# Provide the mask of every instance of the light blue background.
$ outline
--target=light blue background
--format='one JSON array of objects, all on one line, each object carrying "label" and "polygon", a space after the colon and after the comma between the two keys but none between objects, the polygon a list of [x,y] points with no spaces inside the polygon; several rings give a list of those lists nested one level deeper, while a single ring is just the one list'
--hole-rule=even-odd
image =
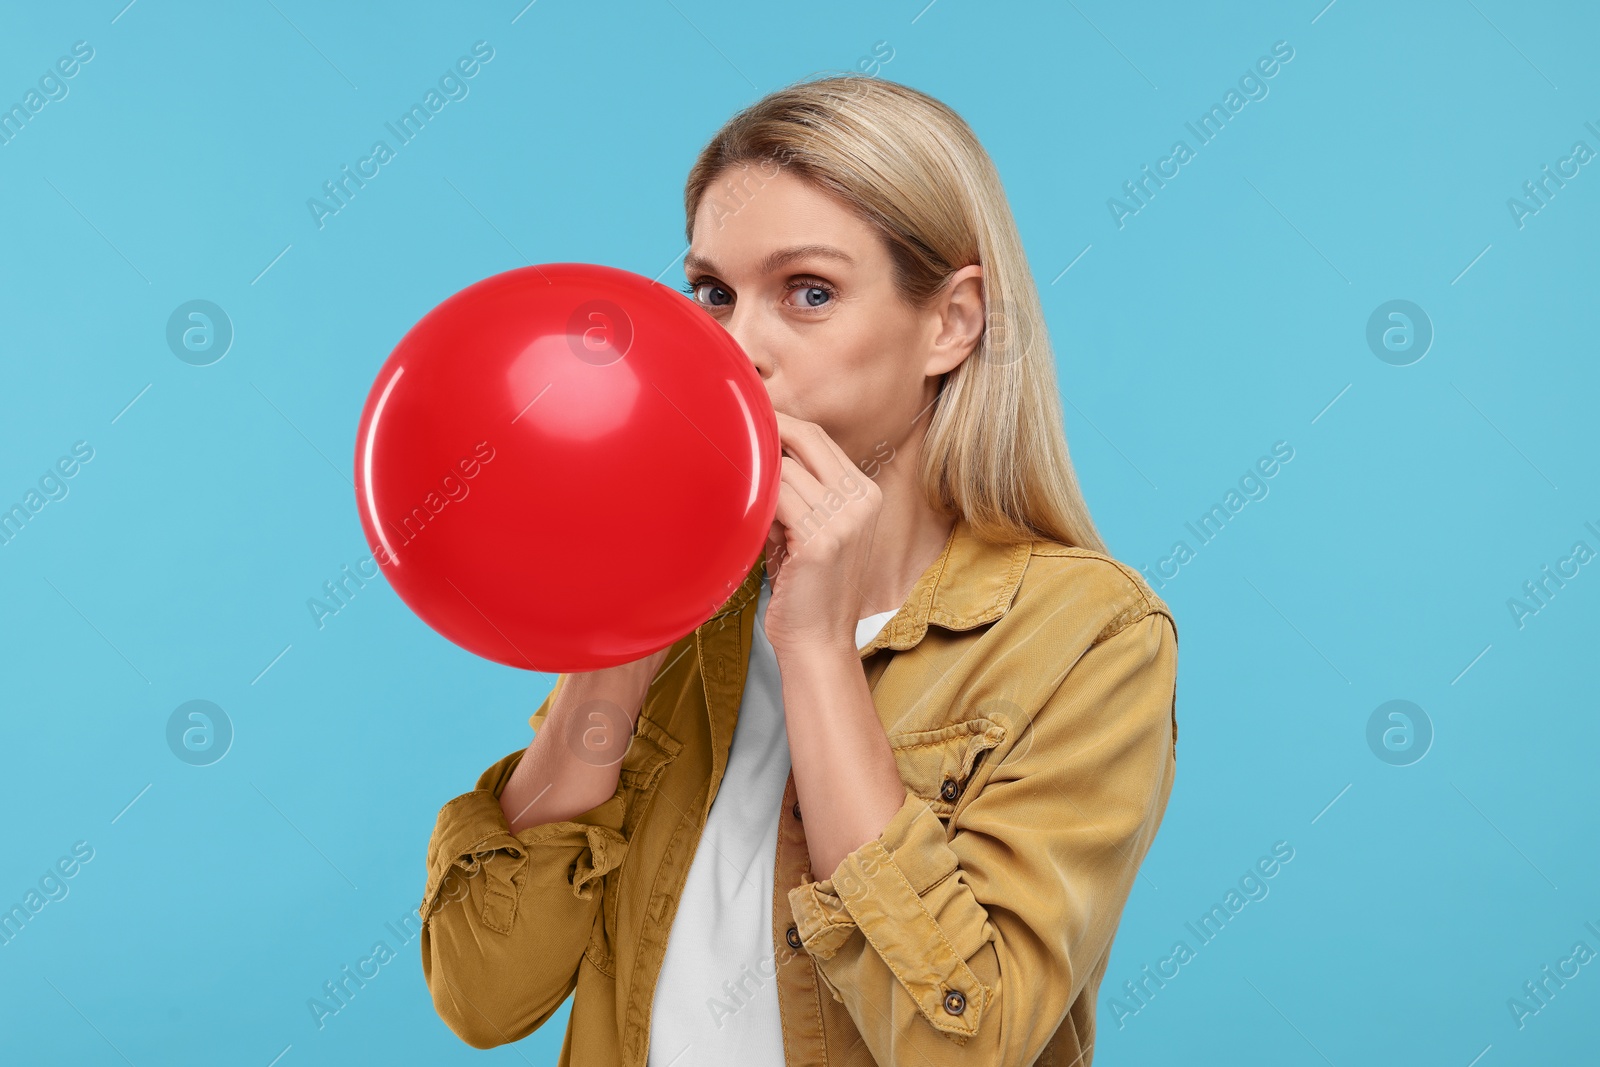
[{"label": "light blue background", "polygon": [[[434,1016],[416,950],[387,929],[420,901],[425,847],[437,808],[528,737],[527,718],[553,681],[477,659],[432,633],[379,580],[318,630],[306,602],[366,554],[350,484],[355,426],[377,367],[420,314],[469,282],[528,262],[595,261],[681,282],[682,181],[697,149],[732,112],[793,79],[893,50],[880,75],[929,91],[964,114],[999,164],[1047,307],[1075,460],[1092,510],[1119,559],[1148,568],[1278,440],[1295,458],[1163,588],[1180,631],[1178,779],[1164,823],[1129,902],[1100,995],[1096,1063],[1541,1064],[1592,1059],[1600,1036],[1600,964],[1590,963],[1519,1030],[1506,1001],[1600,927],[1594,670],[1600,564],[1590,563],[1519,630],[1506,603],[1581,540],[1597,551],[1595,291],[1600,164],[1589,164],[1519,229],[1506,202],[1600,124],[1593,7],[1487,1],[1190,5],[908,3],[771,5],[572,2],[354,5],[114,1],[7,6],[0,42],[0,103],[10,106],[79,39],[95,56],[0,153],[4,218],[0,505],[9,506],[80,439],[95,455],[0,554],[5,755],[0,903],[13,904],[78,840],[95,855],[0,954],[0,1061],[35,1064],[554,1063],[567,1009],[518,1046],[477,1054]],[[495,58],[321,230],[305,204],[480,39]],[[1176,139],[1280,39],[1294,59],[1122,229],[1105,203]],[[1111,998],[1172,946],[1278,840],[1296,850],[1269,888],[1119,1029]],[[191,698],[219,703],[237,732],[226,758],[205,768],[179,762],[164,741],[168,715]],[[206,368],[180,362],[164,341],[169,314],[197,297],[223,306],[237,333],[227,357]],[[1416,301],[1437,331],[1425,359],[1393,367],[1366,346],[1367,317],[1389,299]],[[1367,747],[1367,718],[1391,698],[1418,703],[1437,734],[1419,763],[1391,767]],[[319,1030],[306,1002],[382,938],[401,954]]]}]

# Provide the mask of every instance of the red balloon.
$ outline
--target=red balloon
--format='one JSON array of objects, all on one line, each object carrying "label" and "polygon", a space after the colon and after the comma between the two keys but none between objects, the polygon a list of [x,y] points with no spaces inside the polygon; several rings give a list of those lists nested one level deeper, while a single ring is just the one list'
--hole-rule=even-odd
[{"label": "red balloon", "polygon": [[402,600],[428,625],[461,647],[501,664],[552,673],[596,670],[646,657],[691,632],[723,605],[756,563],[775,514],[782,463],[776,417],[761,380],[741,348],[718,322],[676,291],[635,273],[596,264],[556,263],[515,269],[479,281],[438,304],[403,337],[378,374],[362,412],[355,453],[355,485],[362,527],[385,575]]}]

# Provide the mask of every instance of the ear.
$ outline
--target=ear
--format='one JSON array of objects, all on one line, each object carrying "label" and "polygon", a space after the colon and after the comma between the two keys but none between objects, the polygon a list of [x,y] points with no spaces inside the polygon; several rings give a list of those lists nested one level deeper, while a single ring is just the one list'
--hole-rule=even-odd
[{"label": "ear", "polygon": [[934,320],[934,336],[924,374],[934,378],[955,369],[971,354],[983,332],[985,317],[981,265],[973,264],[961,268],[952,275],[940,296],[929,311]]}]

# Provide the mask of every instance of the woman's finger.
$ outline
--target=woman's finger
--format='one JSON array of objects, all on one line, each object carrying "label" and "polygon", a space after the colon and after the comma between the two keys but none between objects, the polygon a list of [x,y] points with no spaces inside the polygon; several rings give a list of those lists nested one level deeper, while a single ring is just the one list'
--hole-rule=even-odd
[{"label": "woman's finger", "polygon": [[789,545],[789,532],[793,531],[795,539],[803,544],[814,530],[817,521],[813,517],[816,513],[816,506],[806,499],[790,478],[786,477],[780,484],[774,526],[778,528],[779,544],[787,549]]},{"label": "woman's finger", "polygon": [[824,487],[839,490],[846,488],[844,476],[856,469],[843,451],[820,426],[777,412],[781,444],[785,450],[799,462],[818,484],[818,488]]},{"label": "woman's finger", "polygon": [[780,476],[780,498],[784,487],[789,487],[806,508],[815,509],[823,506],[829,490],[797,457],[784,456],[781,464],[782,472]]}]

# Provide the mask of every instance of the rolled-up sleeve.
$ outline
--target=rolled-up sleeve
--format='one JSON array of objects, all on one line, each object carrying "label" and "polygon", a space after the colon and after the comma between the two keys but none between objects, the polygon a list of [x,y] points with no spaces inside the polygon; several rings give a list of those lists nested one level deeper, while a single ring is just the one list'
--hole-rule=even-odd
[{"label": "rolled-up sleeve", "polygon": [[814,881],[808,871],[788,894],[800,938],[832,996],[845,1004],[878,1064],[888,1067],[950,1063],[956,1045],[962,1063],[1030,1064],[1040,1055],[1110,946],[1136,874],[1161,821],[1175,774],[1177,636],[1170,615],[1154,610],[1088,647],[1040,707],[974,797],[946,825],[925,800],[911,793],[880,834],[848,854],[828,880]]},{"label": "rolled-up sleeve", "polygon": [[[482,1049],[517,1040],[543,1025],[575,987],[578,968],[599,912],[601,878],[624,860],[628,844],[621,832],[626,806],[621,787],[606,801],[569,819],[510,831],[498,797],[523,754],[521,749],[504,757],[480,775],[475,789],[449,800],[440,811],[428,846],[420,944],[424,974],[439,1015],[464,1042]],[[533,717],[540,726],[550,701]]]}]

